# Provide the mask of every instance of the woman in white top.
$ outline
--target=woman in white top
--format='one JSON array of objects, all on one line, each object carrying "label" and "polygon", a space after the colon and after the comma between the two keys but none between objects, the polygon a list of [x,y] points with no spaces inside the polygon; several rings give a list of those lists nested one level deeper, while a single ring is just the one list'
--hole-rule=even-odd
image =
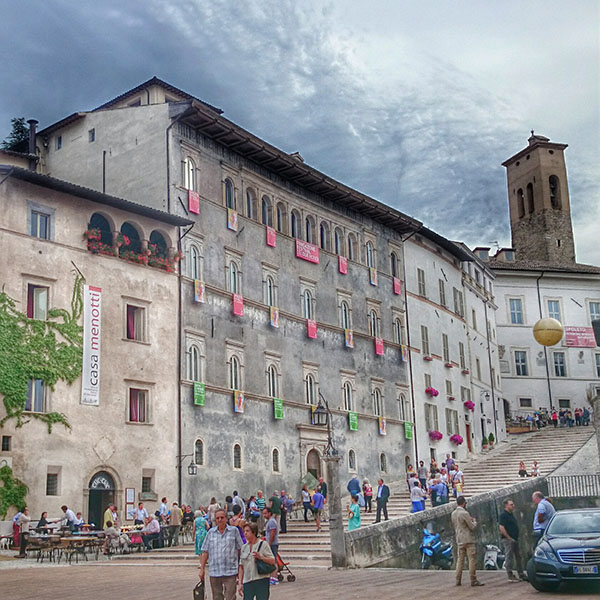
[{"label": "woman in white top", "polygon": [[29,537],[31,517],[29,516],[29,512],[27,507],[25,507],[22,512],[19,518],[20,534],[20,553],[14,556],[17,558],[26,558],[26,548]]},{"label": "woman in white top", "polygon": [[244,527],[244,533],[247,543],[242,547],[240,557],[240,563],[238,571],[238,591],[243,600],[268,600],[270,592],[270,573],[264,574],[260,574],[257,567],[256,558],[270,565],[275,565],[276,560],[268,543],[258,538],[258,528],[256,523],[246,523]]}]

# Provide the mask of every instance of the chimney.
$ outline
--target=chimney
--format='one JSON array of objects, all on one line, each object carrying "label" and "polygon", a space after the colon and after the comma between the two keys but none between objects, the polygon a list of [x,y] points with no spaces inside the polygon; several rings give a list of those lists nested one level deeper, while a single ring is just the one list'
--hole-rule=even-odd
[{"label": "chimney", "polygon": [[34,119],[31,119],[26,122],[29,124],[29,141],[28,154],[30,155],[29,162],[29,169],[35,172],[37,163],[36,148],[36,128],[38,124],[38,121]]}]

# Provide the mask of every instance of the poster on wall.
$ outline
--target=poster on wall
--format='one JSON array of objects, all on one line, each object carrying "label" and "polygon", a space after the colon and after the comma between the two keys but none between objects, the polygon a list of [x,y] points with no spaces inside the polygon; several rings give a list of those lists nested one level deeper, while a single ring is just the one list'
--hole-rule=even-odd
[{"label": "poster on wall", "polygon": [[126,511],[126,520],[134,520],[136,515],[136,511],[135,504],[133,503],[127,503],[125,513]]},{"label": "poster on wall", "polygon": [[405,439],[409,440],[413,439],[413,424],[409,422],[405,422],[404,425],[404,429]]},{"label": "poster on wall", "polygon": [[349,429],[352,431],[357,431],[358,429],[358,413],[354,411],[349,411],[348,415],[349,421]]},{"label": "poster on wall", "polygon": [[194,299],[196,303],[206,303],[206,296],[205,285],[203,281],[198,280],[194,280]]},{"label": "poster on wall", "polygon": [[378,422],[379,420],[379,435],[385,435],[387,434],[387,430],[386,419],[385,417],[379,417]]},{"label": "poster on wall", "polygon": [[345,329],[344,331],[345,343],[345,347],[348,348],[354,348],[354,341],[353,330],[349,329]]},{"label": "poster on wall", "polygon": [[196,214],[200,214],[200,197],[198,193],[192,190],[188,190],[188,208],[189,212]]},{"label": "poster on wall", "polygon": [[394,294],[399,295],[401,295],[402,291],[402,287],[400,278],[394,277],[393,278],[393,290]]},{"label": "poster on wall", "polygon": [[101,345],[101,288],[88,285],[84,285],[83,292],[83,355],[81,404],[95,406],[100,405],[100,367]]},{"label": "poster on wall", "polygon": [[378,286],[378,273],[376,269],[370,266],[369,270],[370,280],[370,284],[373,286]]},{"label": "poster on wall", "polygon": [[278,307],[275,307],[271,306],[270,309],[270,323],[271,327],[278,328],[279,328],[279,312]]},{"label": "poster on wall", "polygon": [[126,488],[126,503],[134,503],[135,501],[135,488]]},{"label": "poster on wall", "polygon": [[405,345],[401,345],[400,350],[400,356],[401,362],[408,362],[409,355],[408,354],[408,347]]},{"label": "poster on wall", "polygon": [[339,257],[338,255],[338,269],[341,274],[347,274],[348,270],[348,266],[347,259],[346,257],[340,255]]},{"label": "poster on wall", "polygon": [[273,227],[267,226],[266,227],[266,242],[267,246],[272,247],[276,247],[276,231]]},{"label": "poster on wall", "polygon": [[317,337],[317,325],[316,320],[311,319],[307,319],[306,324],[307,322],[307,337],[312,339],[316,339]]},{"label": "poster on wall", "polygon": [[204,406],[205,402],[205,384],[201,382],[195,381],[193,383],[193,391],[194,405],[200,406]]},{"label": "poster on wall", "polygon": [[312,244],[299,239],[295,240],[296,257],[314,263],[319,264],[319,248]]},{"label": "poster on wall", "polygon": [[374,340],[375,350],[375,354],[378,355],[384,355],[384,343],[383,338],[375,337]]},{"label": "poster on wall", "polygon": [[581,327],[565,326],[564,328],[566,345],[568,347],[591,348],[596,348],[596,343],[593,328],[591,327]]},{"label": "poster on wall", "polygon": [[238,219],[238,212],[228,207],[227,212],[227,228],[233,231],[237,233],[239,224]]},{"label": "poster on wall", "polygon": [[244,305],[243,296],[239,294],[232,294],[233,310],[233,314],[237,316],[244,316]]},{"label": "poster on wall", "polygon": [[283,418],[283,400],[280,398],[273,398],[274,414],[274,418],[278,420],[284,419]]},{"label": "poster on wall", "polygon": [[234,413],[245,413],[245,398],[243,392],[239,391],[234,391]]}]

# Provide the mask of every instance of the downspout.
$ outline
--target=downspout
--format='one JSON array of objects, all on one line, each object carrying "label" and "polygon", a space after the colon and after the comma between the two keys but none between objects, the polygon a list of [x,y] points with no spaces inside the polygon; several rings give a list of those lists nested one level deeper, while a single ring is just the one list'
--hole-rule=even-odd
[{"label": "downspout", "polygon": [[494,379],[493,375],[491,354],[490,341],[490,327],[488,319],[487,303],[487,299],[484,299],[484,312],[486,324],[486,333],[487,347],[489,368],[489,372],[491,384],[491,389],[493,410],[494,428],[496,441],[498,440],[497,423],[495,403],[495,396]]},{"label": "downspout", "polygon": [[[547,347],[543,345],[544,353],[546,374],[548,391],[549,403],[549,410],[552,411],[553,409],[553,404],[551,388],[551,384],[549,370],[548,358]],[[543,319],[541,298],[539,283],[540,279],[545,275],[545,271],[541,271],[540,276],[536,280],[537,295],[538,299],[539,318]]]},{"label": "downspout", "polygon": [[31,119],[26,122],[29,124],[29,131],[28,152],[29,156],[28,166],[29,170],[34,171],[36,170],[37,161],[37,157],[33,158],[36,154],[36,128],[38,124],[38,121],[34,119]]}]

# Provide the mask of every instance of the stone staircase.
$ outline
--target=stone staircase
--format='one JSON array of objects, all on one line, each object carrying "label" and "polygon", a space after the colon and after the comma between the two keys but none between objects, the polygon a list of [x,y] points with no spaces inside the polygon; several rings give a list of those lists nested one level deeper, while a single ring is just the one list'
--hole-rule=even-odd
[{"label": "stone staircase", "polygon": [[[519,461],[523,460],[530,471],[533,460],[538,460],[541,475],[548,475],[562,464],[583,446],[595,432],[591,426],[574,428],[545,428],[538,432],[510,436],[508,441],[497,444],[494,448],[461,463],[460,467],[465,476],[464,496],[468,497],[511,485],[521,480],[518,474]],[[280,534],[280,554],[292,569],[331,567],[331,553],[328,523],[324,521],[321,531],[317,533],[314,521],[304,522],[299,511],[299,519],[288,520],[287,534]],[[113,565],[117,560],[121,564],[139,564],[140,559],[152,564],[196,564],[198,560],[191,544],[144,553],[113,557]],[[406,483],[402,481],[390,484],[392,494],[387,507],[390,519],[400,518],[410,512],[411,506]],[[362,513],[362,526],[368,526],[375,522],[376,511],[374,505],[372,513]],[[347,499],[343,498],[343,509]],[[346,518],[344,509],[344,523]]]}]

